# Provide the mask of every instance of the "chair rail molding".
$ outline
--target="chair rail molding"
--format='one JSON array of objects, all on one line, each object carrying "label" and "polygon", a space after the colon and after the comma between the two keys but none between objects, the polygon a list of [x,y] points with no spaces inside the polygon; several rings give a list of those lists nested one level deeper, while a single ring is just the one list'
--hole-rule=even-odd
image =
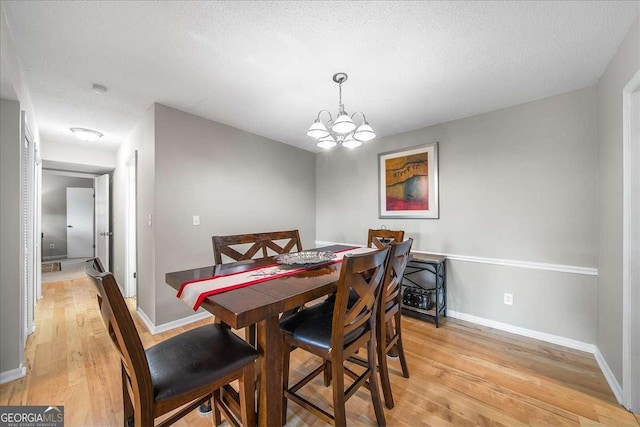
[{"label": "chair rail molding", "polygon": [[[584,275],[593,276],[598,276],[598,269],[591,267],[557,264],[545,263],[517,260],[502,259],[494,258],[473,256],[433,252],[418,250],[412,250],[412,252],[419,253],[429,253],[446,256],[448,260],[478,263],[531,269]],[[340,244],[341,245],[364,246],[360,244],[345,243],[315,240],[318,247]]]}]

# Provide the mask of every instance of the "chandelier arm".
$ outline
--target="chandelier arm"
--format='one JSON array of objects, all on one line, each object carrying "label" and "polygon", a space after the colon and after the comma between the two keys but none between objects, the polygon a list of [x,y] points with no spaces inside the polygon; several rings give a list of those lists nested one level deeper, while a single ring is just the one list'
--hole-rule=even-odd
[{"label": "chandelier arm", "polygon": [[327,123],[329,124],[333,123],[333,118],[330,112],[331,111],[326,110],[322,109],[324,110],[320,110],[317,117],[317,120],[320,121],[320,119],[321,113],[326,112],[329,116],[329,120]]},{"label": "chandelier arm", "polygon": [[352,121],[353,120],[356,114],[361,114],[363,119],[363,124],[366,123],[367,123],[366,117],[364,113],[360,111],[356,111],[358,112],[354,112],[351,116]]}]

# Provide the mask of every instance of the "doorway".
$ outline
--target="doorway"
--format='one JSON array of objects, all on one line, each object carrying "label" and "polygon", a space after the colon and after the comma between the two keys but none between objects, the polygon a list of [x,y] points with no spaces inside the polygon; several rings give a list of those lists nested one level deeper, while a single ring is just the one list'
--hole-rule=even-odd
[{"label": "doorway", "polygon": [[[41,203],[42,207],[41,216],[42,231],[40,235],[42,244],[42,258],[44,262],[55,262],[59,267],[46,270],[48,275],[65,266],[65,259],[85,259],[99,256],[105,265],[109,265],[111,240],[110,175],[101,173],[76,172],[68,170],[49,169],[45,160],[44,163]],[[67,192],[71,194],[67,199]]]},{"label": "doorway", "polygon": [[66,230],[67,258],[91,258],[94,253],[94,188],[66,187]]},{"label": "doorway", "polygon": [[640,414],[640,69],[623,90],[623,385],[623,405],[629,410]]},{"label": "doorway", "polygon": [[37,145],[26,119],[26,113],[22,110],[20,128],[22,142],[21,165],[21,208],[22,212],[21,237],[21,252],[23,263],[21,270],[21,281],[23,285],[21,292],[21,315],[23,323],[22,332],[22,345],[20,358],[23,359],[23,350],[29,335],[35,331],[35,305],[38,294],[38,272],[40,261],[40,248],[38,236],[37,201],[40,195],[39,175],[40,163]]},{"label": "doorway", "polygon": [[110,250],[111,252],[111,237],[112,235],[110,223],[110,178],[108,174],[104,174],[94,178],[94,194],[95,200],[94,223],[94,242],[95,248],[94,255],[100,259],[107,270],[112,272]]},{"label": "doorway", "polygon": [[[73,225],[74,219],[70,218],[70,223],[67,218],[67,187],[80,188],[88,192],[90,199],[86,203],[89,210],[93,204],[93,176],[88,174],[54,170],[49,169],[45,167],[42,173],[42,190],[40,200],[41,208],[40,215],[41,231],[39,235],[41,242],[43,262],[55,262],[68,257],[67,240],[67,225]],[[93,212],[79,221],[89,221],[92,234],[93,231]],[[91,248],[88,257],[93,255],[93,235],[90,239]]]},{"label": "doorway", "polygon": [[126,184],[125,207],[125,284],[125,297],[136,297],[137,293],[137,222],[136,218],[137,206],[137,150],[133,154],[126,164]]}]

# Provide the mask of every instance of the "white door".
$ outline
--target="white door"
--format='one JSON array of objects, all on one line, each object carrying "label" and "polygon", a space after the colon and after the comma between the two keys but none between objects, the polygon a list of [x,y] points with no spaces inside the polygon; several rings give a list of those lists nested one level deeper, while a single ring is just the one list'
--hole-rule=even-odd
[{"label": "white door", "polygon": [[94,178],[95,196],[95,239],[96,245],[95,252],[95,256],[99,257],[106,269],[111,272],[109,259],[110,247],[110,239],[111,235],[110,228],[109,203],[109,175],[105,174]]},{"label": "white door", "polygon": [[137,150],[126,163],[127,177],[127,186],[125,218],[125,232],[126,236],[125,253],[125,295],[128,297],[135,297],[137,293],[137,229],[136,198]]},{"label": "white door", "polygon": [[94,228],[93,224],[94,216],[94,188],[83,188],[67,187],[67,258],[89,258],[94,256]]}]

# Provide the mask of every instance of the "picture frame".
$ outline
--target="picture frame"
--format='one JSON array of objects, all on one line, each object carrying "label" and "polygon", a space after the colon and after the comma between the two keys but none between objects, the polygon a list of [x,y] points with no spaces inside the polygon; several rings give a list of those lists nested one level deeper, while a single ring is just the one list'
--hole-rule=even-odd
[{"label": "picture frame", "polygon": [[438,142],[433,142],[427,144],[379,154],[378,159],[379,183],[379,218],[430,219],[439,219]]}]

